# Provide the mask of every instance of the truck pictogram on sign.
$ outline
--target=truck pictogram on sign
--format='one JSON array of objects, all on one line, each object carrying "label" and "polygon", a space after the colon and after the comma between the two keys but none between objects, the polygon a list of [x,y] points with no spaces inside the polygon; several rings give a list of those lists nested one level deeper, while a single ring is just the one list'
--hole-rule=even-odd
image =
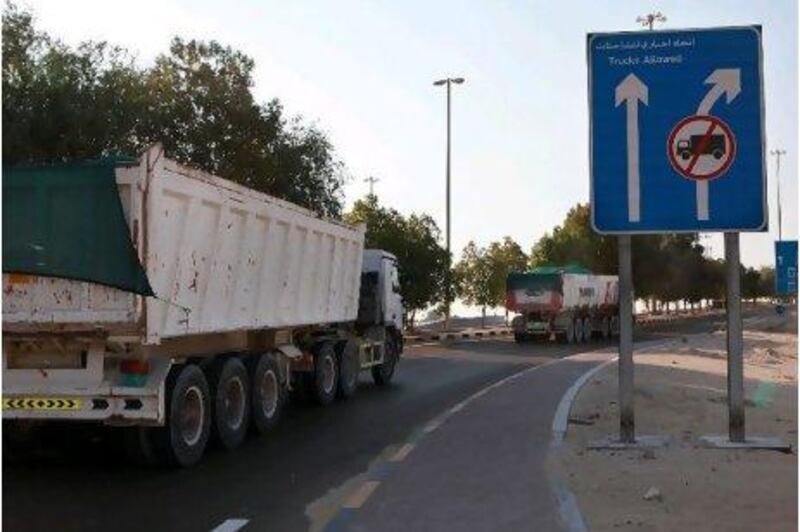
[{"label": "truck pictogram on sign", "polygon": [[719,118],[712,116],[700,116],[694,115],[683,119],[673,128],[668,137],[667,145],[668,157],[675,171],[686,178],[698,181],[705,181],[720,177],[729,169],[734,159],[736,151],[736,143],[732,132],[729,126]]}]

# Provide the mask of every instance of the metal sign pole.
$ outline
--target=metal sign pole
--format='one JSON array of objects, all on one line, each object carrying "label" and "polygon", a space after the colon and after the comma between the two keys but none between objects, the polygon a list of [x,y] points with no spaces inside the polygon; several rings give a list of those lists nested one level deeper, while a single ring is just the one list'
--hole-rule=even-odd
[{"label": "metal sign pole", "polygon": [[620,417],[620,442],[630,444],[635,443],[634,408],[634,397],[633,330],[632,318],[633,314],[633,290],[631,256],[631,235],[620,235],[618,239],[619,309],[619,347],[618,378]]},{"label": "metal sign pole", "polygon": [[727,349],[728,353],[727,370],[727,379],[729,410],[729,438],[731,442],[745,442],[744,380],[743,371],[743,337],[741,308],[739,232],[726,232],[724,236],[726,266],[727,270],[726,278],[727,288]]}]

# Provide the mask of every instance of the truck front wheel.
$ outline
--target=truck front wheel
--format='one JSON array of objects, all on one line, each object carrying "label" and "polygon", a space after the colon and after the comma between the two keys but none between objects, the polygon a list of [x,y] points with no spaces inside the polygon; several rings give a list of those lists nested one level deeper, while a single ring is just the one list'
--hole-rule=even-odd
[{"label": "truck front wheel", "polygon": [[278,363],[273,353],[266,353],[256,356],[251,367],[251,416],[253,428],[260,434],[266,433],[276,425],[280,417],[285,396],[280,380]]},{"label": "truck front wheel", "polygon": [[339,380],[337,393],[339,397],[348,398],[354,395],[358,386],[360,367],[360,360],[358,346],[354,341],[342,341],[337,344],[336,348],[339,370]]},{"label": "truck front wheel", "polygon": [[212,381],[214,414],[213,421],[215,439],[226,449],[232,449],[238,447],[244,440],[247,433],[250,414],[250,390],[248,373],[242,361],[237,357],[230,357],[223,360],[219,366],[213,371]]},{"label": "truck front wheel", "polygon": [[154,443],[159,457],[166,465],[184,467],[192,466],[201,460],[209,438],[211,421],[211,405],[208,382],[200,368],[192,364],[173,367],[167,380],[166,390],[166,418],[165,425],[154,430]]},{"label": "truck front wheel", "polygon": [[385,343],[383,362],[379,365],[372,368],[372,374],[375,384],[380,386],[387,385],[391,382],[395,369],[398,357],[398,351],[395,339],[391,336],[387,334],[387,339]]},{"label": "truck front wheel", "polygon": [[314,358],[314,372],[310,375],[313,379],[314,388],[314,397],[317,403],[324,406],[329,404],[335,399],[339,377],[335,351],[333,342],[325,341],[318,344]]}]

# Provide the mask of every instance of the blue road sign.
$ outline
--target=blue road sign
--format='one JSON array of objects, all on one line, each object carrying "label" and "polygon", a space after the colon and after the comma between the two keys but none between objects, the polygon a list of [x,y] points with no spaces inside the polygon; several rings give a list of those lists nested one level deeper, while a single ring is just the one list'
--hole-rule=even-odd
[{"label": "blue road sign", "polygon": [[775,241],[776,264],[775,271],[776,295],[796,295],[798,288],[797,284],[798,250],[798,241]]},{"label": "blue road sign", "polygon": [[587,49],[589,72],[591,199],[593,227],[600,233],[633,233],[739,231],[762,231],[767,229],[766,183],[761,27],[756,26],[693,30],[588,34]]}]

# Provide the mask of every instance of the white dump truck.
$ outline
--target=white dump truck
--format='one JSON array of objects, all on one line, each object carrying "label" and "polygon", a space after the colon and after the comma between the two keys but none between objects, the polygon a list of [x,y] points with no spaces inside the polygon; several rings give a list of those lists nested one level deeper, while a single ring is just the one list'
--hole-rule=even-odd
[{"label": "white dump truck", "polygon": [[587,342],[595,336],[603,338],[618,334],[618,277],[609,275],[594,275],[581,268],[573,267],[543,267],[527,272],[509,274],[507,281],[507,308],[519,314],[513,318],[512,325],[515,341],[519,343],[527,340],[556,338],[567,343]]},{"label": "white dump truck", "polygon": [[94,421],[125,428],[127,447],[142,458],[185,467],[201,460],[210,437],[226,448],[237,448],[250,429],[262,434],[275,425],[290,390],[323,404],[355,394],[361,370],[370,370],[377,385],[390,383],[403,348],[401,329],[403,314],[396,257],[381,250],[363,250],[365,229],[322,218],[310,211],[168,159],[158,144],[134,161],[52,167],[33,167],[4,171],[3,282],[3,420],[49,420]]}]

